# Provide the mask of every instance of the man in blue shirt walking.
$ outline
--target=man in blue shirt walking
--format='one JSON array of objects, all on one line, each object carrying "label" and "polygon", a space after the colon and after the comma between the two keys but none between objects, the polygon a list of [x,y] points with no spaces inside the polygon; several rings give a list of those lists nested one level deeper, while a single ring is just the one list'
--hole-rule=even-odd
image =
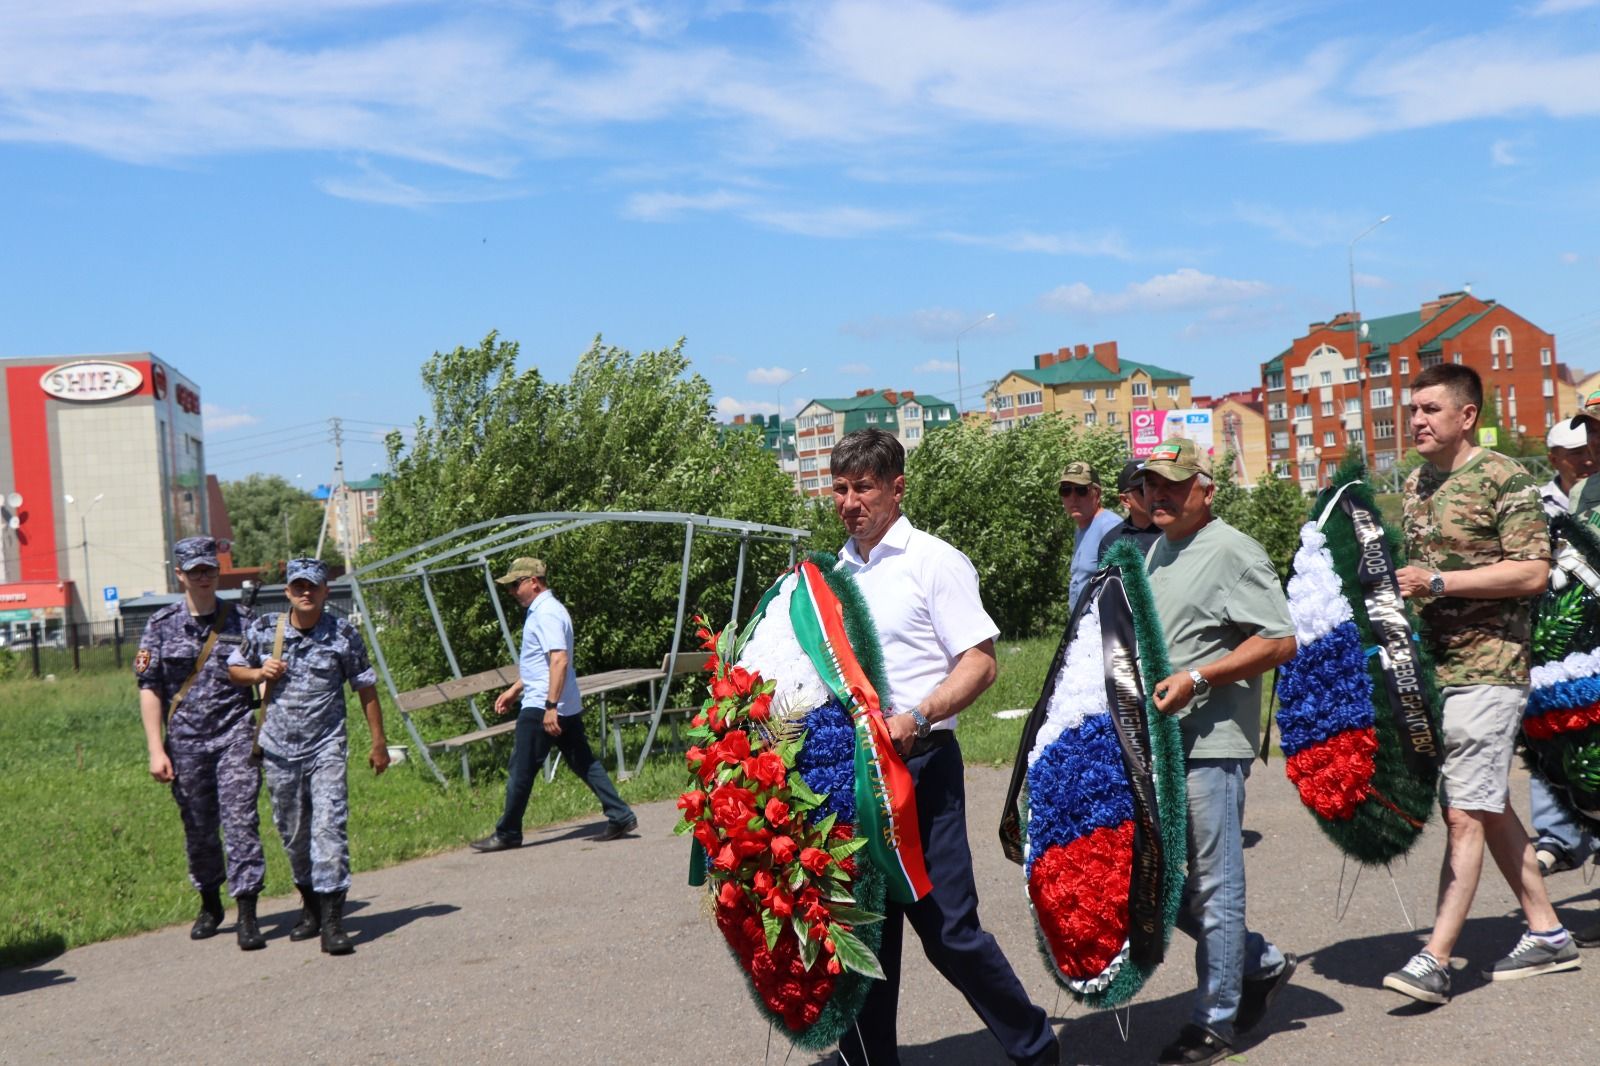
[{"label": "man in blue shirt walking", "polygon": [[608,841],[623,837],[637,828],[637,818],[620,796],[601,762],[589,747],[581,717],[582,708],[573,656],[574,632],[570,615],[546,584],[546,565],[539,559],[523,557],[515,559],[506,574],[497,578],[527,611],[519,660],[519,680],[497,697],[494,710],[502,716],[519,707],[503,814],[494,833],[470,844],[478,852],[496,852],[522,846],[522,823],[536,773],[553,745],[560,749],[567,764],[599,798],[609,824],[599,839]]},{"label": "man in blue shirt walking", "polygon": [[1083,590],[1098,568],[1099,549],[1102,539],[1121,524],[1120,516],[1101,507],[1102,489],[1090,463],[1082,461],[1074,461],[1066,466],[1060,479],[1059,488],[1063,507],[1076,526],[1075,542],[1071,565],[1069,593],[1069,612],[1074,609]]}]

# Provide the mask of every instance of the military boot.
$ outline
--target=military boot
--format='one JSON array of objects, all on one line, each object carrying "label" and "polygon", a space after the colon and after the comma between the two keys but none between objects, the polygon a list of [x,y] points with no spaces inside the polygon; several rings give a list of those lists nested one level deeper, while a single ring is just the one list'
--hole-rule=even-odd
[{"label": "military boot", "polygon": [[342,928],[342,912],[345,900],[345,892],[325,893],[319,895],[321,928],[321,951],[333,955],[345,955],[353,953],[354,947]]},{"label": "military boot", "polygon": [[296,884],[301,897],[303,906],[301,918],[291,930],[289,937],[292,942],[299,942],[317,937],[321,929],[320,904],[318,895],[309,884]]},{"label": "military boot", "polygon": [[189,934],[192,940],[200,940],[210,938],[216,934],[224,916],[219,887],[200,889],[201,907]]},{"label": "military boot", "polygon": [[250,951],[264,948],[266,943],[258,927],[256,910],[257,894],[239,894],[235,899],[237,913],[236,928],[237,941],[241,950]]}]

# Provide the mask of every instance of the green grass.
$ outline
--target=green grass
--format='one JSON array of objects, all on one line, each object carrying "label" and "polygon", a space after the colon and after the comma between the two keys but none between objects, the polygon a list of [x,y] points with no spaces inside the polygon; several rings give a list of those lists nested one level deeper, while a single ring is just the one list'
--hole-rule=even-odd
[{"label": "green grass", "polygon": [[[133,681],[125,672],[62,674],[56,682],[19,678],[0,683],[0,965],[19,965],[84,944],[191,920],[197,899],[187,880],[181,826],[169,789],[149,779]],[[451,849],[490,831],[502,807],[507,740],[472,749],[473,786],[462,785],[458,758],[439,763],[452,783],[442,789],[416,757],[376,779],[365,765],[368,733],[351,699],[351,849],[356,874]],[[968,763],[1008,766],[1014,758],[1023,721],[994,719],[993,711],[1034,705],[1057,639],[1000,642],[998,681],[962,717],[961,740]],[[600,814],[584,783],[563,769],[553,782],[538,781],[525,823],[530,828]],[[681,756],[663,751],[618,789],[631,804],[671,798],[685,785]],[[266,896],[288,895],[294,890],[264,793],[259,803],[268,865]],[[385,709],[390,743],[411,743],[399,716]],[[424,736],[448,736],[447,722],[422,720]],[[629,760],[636,760],[644,729],[629,729]],[[598,749],[596,715],[590,714],[591,742]]]}]

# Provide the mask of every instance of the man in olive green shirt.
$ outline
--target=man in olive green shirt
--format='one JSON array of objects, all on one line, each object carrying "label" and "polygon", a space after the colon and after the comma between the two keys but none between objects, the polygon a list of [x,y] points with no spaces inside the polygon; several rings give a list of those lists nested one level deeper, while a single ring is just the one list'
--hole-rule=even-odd
[{"label": "man in olive green shirt", "polygon": [[1508,797],[1515,740],[1528,694],[1529,600],[1547,587],[1550,553],[1544,513],[1534,481],[1516,461],[1473,444],[1484,392],[1477,372],[1458,364],[1440,364],[1423,370],[1412,382],[1411,429],[1416,448],[1426,462],[1409,476],[1405,490],[1404,533],[1409,564],[1396,572],[1401,594],[1418,603],[1440,690],[1442,747],[1440,798],[1448,833],[1433,930],[1425,947],[1383,981],[1385,987],[1425,1003],[1443,1004],[1451,998],[1449,962],[1481,878],[1485,845],[1522,907],[1529,929],[1510,954],[1484,972],[1492,982],[1579,968],[1579,953],[1549,903],[1530,840]]},{"label": "man in olive green shirt", "polygon": [[1198,993],[1190,1022],[1159,1056],[1159,1063],[1207,1064],[1232,1055],[1235,1036],[1255,1026],[1292,975],[1297,960],[1247,928],[1242,830],[1246,778],[1259,740],[1262,675],[1292,658],[1296,647],[1288,605],[1268,556],[1257,542],[1211,514],[1215,489],[1208,458],[1188,439],[1163,442],[1144,464],[1144,493],[1151,517],[1163,533],[1146,555],[1149,578],[1174,673],[1155,687],[1154,701],[1159,712],[1178,715],[1186,754],[1189,827],[1189,870],[1177,926],[1197,940]]}]

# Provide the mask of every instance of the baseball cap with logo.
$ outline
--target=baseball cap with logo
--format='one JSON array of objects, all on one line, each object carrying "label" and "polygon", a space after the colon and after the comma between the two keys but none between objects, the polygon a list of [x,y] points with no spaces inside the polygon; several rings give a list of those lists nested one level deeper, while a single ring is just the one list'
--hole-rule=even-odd
[{"label": "baseball cap with logo", "polygon": [[1600,388],[1587,394],[1579,411],[1579,416],[1588,418],[1600,422]]},{"label": "baseball cap with logo", "polygon": [[174,546],[174,556],[179,569],[186,572],[200,566],[219,567],[217,554],[219,550],[217,540],[208,536],[195,536],[179,540]]},{"label": "baseball cap with logo", "polygon": [[317,585],[327,584],[327,568],[325,563],[319,559],[307,557],[301,557],[289,561],[286,566],[285,583],[290,584],[298,580],[304,580]]},{"label": "baseball cap with logo", "polygon": [[1060,478],[1060,485],[1097,485],[1098,481],[1095,476],[1091,464],[1083,461],[1073,461],[1066,466]]},{"label": "baseball cap with logo", "polygon": [[1153,450],[1144,463],[1145,472],[1159,475],[1171,481],[1185,481],[1200,473],[1211,475],[1211,463],[1209,457],[1201,453],[1193,440],[1185,438],[1164,441]]},{"label": "baseball cap with logo", "polygon": [[1547,435],[1547,448],[1581,449],[1587,447],[1588,434],[1581,419],[1562,419],[1553,425]]},{"label": "baseball cap with logo", "polygon": [[500,584],[510,584],[524,578],[530,578],[534,577],[543,578],[546,574],[546,565],[542,560],[530,557],[519,557],[514,560],[506,573],[495,580]]}]

